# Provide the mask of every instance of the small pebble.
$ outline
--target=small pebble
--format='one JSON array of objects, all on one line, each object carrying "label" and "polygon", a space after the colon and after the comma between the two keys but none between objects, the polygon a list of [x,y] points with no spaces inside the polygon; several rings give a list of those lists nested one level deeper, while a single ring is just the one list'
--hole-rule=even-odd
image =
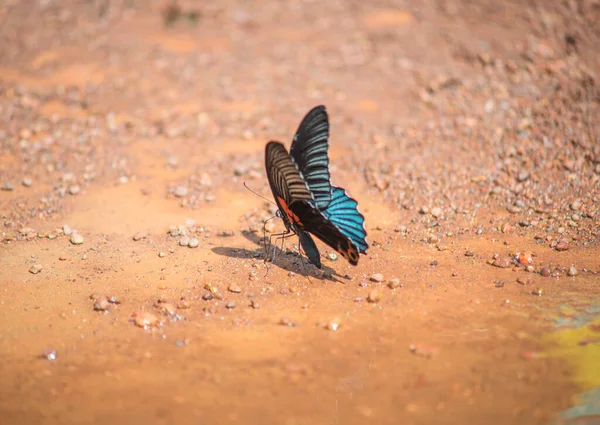
[{"label": "small pebble", "polygon": [[334,319],[334,320],[328,322],[325,327],[328,330],[333,331],[337,331],[341,325],[340,321],[338,319]]},{"label": "small pebble", "polygon": [[520,284],[526,286],[526,285],[530,285],[532,283],[532,279],[528,277],[523,276],[519,276],[516,281]]},{"label": "small pebble", "polygon": [[7,191],[12,191],[14,188],[12,183],[6,181],[2,183],[0,187],[0,190]]},{"label": "small pebble", "polygon": [[179,245],[182,246],[188,246],[188,245],[190,242],[190,238],[186,236],[183,236],[179,241]]},{"label": "small pebble", "polygon": [[371,303],[378,303],[382,298],[382,293],[380,289],[376,288],[376,289],[371,290],[369,294],[368,293],[367,301]]},{"label": "small pebble", "polygon": [[188,188],[185,186],[178,186],[174,191],[174,195],[181,198],[184,197],[186,197],[188,194]]},{"label": "small pebble", "polygon": [[435,218],[437,218],[441,217],[442,213],[443,213],[442,209],[438,207],[434,207],[431,211],[431,215]]},{"label": "small pebble", "polygon": [[471,250],[467,250],[464,255],[467,257],[472,257],[474,256],[474,252]]},{"label": "small pebble", "polygon": [[26,187],[31,187],[33,183],[32,179],[29,177],[24,177],[22,181],[22,185]]},{"label": "small pebble", "polygon": [[41,357],[46,359],[52,361],[57,359],[57,353],[56,349],[51,348],[47,348],[49,349],[46,349],[42,352]]},{"label": "small pebble", "polygon": [[255,300],[253,298],[250,302],[250,306],[255,309],[256,309],[260,308],[260,304]]},{"label": "small pebble", "polygon": [[133,240],[136,241],[142,240],[143,239],[147,236],[145,232],[138,232],[133,236]]},{"label": "small pebble", "polygon": [[532,291],[532,295],[540,296],[544,295],[544,290],[542,288],[538,288]]},{"label": "small pebble", "polygon": [[228,288],[229,291],[233,293],[241,293],[241,287],[238,287],[240,286],[234,284],[230,284]]},{"label": "small pebble", "polygon": [[555,249],[558,251],[566,251],[569,249],[569,245],[568,242],[564,241],[559,241],[555,247]]},{"label": "small pebble", "polygon": [[62,228],[63,234],[67,236],[70,236],[73,232],[70,226],[66,224],[64,224]]},{"label": "small pebble", "polygon": [[329,253],[328,255],[328,259],[331,261],[337,261],[338,257],[336,253]]},{"label": "small pebble", "polygon": [[233,301],[229,301],[228,303],[227,301],[226,308],[229,309],[234,309],[235,307],[235,302]]},{"label": "small pebble", "polygon": [[384,277],[383,274],[379,273],[375,273],[370,276],[370,280],[373,282],[382,282],[384,281]]},{"label": "small pebble", "polygon": [[398,278],[392,278],[388,285],[389,288],[392,289],[402,288],[404,286],[400,283],[400,279]]},{"label": "small pebble", "polygon": [[214,299],[214,297],[212,293],[210,292],[203,294],[202,299],[206,301],[209,301]]},{"label": "small pebble", "polygon": [[576,267],[574,266],[570,266],[567,273],[568,276],[573,277],[578,275],[578,271]]},{"label": "small pebble", "polygon": [[71,243],[75,245],[78,245],[83,244],[84,240],[83,236],[77,233],[71,233],[70,240]]},{"label": "small pebble", "polygon": [[33,274],[37,274],[41,272],[42,270],[42,265],[38,264],[34,264],[29,268],[29,272]]},{"label": "small pebble", "polygon": [[549,277],[551,274],[550,269],[546,267],[542,267],[540,271],[540,275],[544,277]]},{"label": "small pebble", "polygon": [[429,208],[427,206],[423,206],[419,209],[419,213],[421,214],[425,214],[429,213]]},{"label": "small pebble", "polygon": [[197,238],[191,237],[188,243],[188,247],[191,248],[197,248],[199,245],[199,240]]},{"label": "small pebble", "polygon": [[161,251],[159,251],[158,255],[160,258],[164,258],[166,256],[165,252]]},{"label": "small pebble", "polygon": [[104,296],[101,296],[96,299],[93,307],[95,311],[100,311],[105,312],[110,310],[111,306],[107,297],[103,295]]},{"label": "small pebble", "polygon": [[509,257],[497,257],[492,263],[493,266],[501,268],[507,268],[512,266],[513,262],[511,258]]},{"label": "small pebble", "polygon": [[147,312],[143,312],[139,313],[137,312],[133,314],[134,320],[135,325],[139,327],[148,328],[159,324],[158,317],[151,313]]},{"label": "small pebble", "polygon": [[71,185],[69,188],[69,193],[72,195],[78,195],[76,194],[80,193],[80,186],[78,185]]},{"label": "small pebble", "polygon": [[533,260],[532,255],[530,252],[519,252],[516,254],[517,262],[521,264],[527,266],[527,265],[531,265],[533,264]]},{"label": "small pebble", "polygon": [[297,323],[292,322],[289,318],[284,317],[280,319],[279,324],[283,326],[293,327],[297,327],[300,325]]}]

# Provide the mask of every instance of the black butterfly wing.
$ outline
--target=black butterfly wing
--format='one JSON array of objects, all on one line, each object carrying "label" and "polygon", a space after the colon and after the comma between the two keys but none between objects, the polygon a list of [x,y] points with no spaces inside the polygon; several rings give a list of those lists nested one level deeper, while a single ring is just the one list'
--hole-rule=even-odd
[{"label": "black butterfly wing", "polygon": [[298,217],[302,229],[311,233],[339,253],[353,265],[357,265],[359,258],[359,250],[349,237],[345,235],[328,219],[317,209],[312,205],[305,201],[296,201],[290,204],[290,208],[294,216]]},{"label": "black butterfly wing", "polygon": [[267,144],[265,151],[265,163],[268,180],[275,200],[282,214],[285,218],[286,224],[297,224],[297,217],[295,217],[289,208],[290,204],[295,201],[300,201],[313,202],[313,198],[297,167],[294,163],[282,143],[272,141]]},{"label": "black butterfly wing", "polygon": [[333,187],[331,202],[326,209],[322,211],[323,215],[328,219],[345,235],[352,241],[361,253],[366,253],[368,246],[366,239],[366,231],[364,227],[364,216],[358,210],[357,205],[357,201],[347,195],[344,189],[337,187]]},{"label": "black butterfly wing", "polygon": [[316,245],[310,234],[302,230],[297,229],[297,233],[299,237],[299,241],[302,248],[308,258],[310,263],[321,269],[322,265],[320,259],[320,254]]},{"label": "black butterfly wing", "polygon": [[321,210],[327,207],[331,201],[332,197],[332,189],[330,181],[328,150],[329,126],[328,116],[324,106],[317,106],[307,113],[302,121],[294,137],[292,145],[290,150],[290,154],[294,160],[303,176],[310,191],[313,194],[316,206]]}]

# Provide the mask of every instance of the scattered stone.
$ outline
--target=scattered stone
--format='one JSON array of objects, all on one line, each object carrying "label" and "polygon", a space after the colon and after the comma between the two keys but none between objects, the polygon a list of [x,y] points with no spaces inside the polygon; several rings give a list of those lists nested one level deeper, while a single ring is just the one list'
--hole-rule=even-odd
[{"label": "scattered stone", "polygon": [[567,275],[571,277],[574,277],[578,275],[578,271],[576,267],[574,266],[570,266],[567,272]]},{"label": "scattered stone", "polygon": [[31,187],[33,183],[32,179],[29,177],[24,177],[21,183],[22,183],[23,186],[27,187]]},{"label": "scattered stone", "polygon": [[165,252],[161,251],[159,251],[158,255],[160,258],[164,258],[166,256]]},{"label": "scattered stone", "polygon": [[47,348],[42,352],[41,357],[47,360],[48,360],[52,361],[57,359],[57,353],[56,349],[52,348]]},{"label": "scattered stone", "polygon": [[227,301],[226,308],[229,309],[234,309],[235,307],[236,306],[234,301],[229,301],[228,303]]},{"label": "scattered stone", "polygon": [[528,180],[530,176],[529,172],[528,172],[524,170],[518,174],[517,179],[518,182],[523,182]]},{"label": "scattered stone", "polygon": [[37,274],[41,272],[42,270],[42,265],[38,264],[34,264],[29,268],[29,272],[33,274]]},{"label": "scattered stone", "polygon": [[260,304],[255,300],[253,298],[250,302],[250,306],[255,309],[256,309],[260,308]]},{"label": "scattered stone", "polygon": [[569,248],[569,243],[563,239],[556,244],[555,249],[558,251],[567,251]]},{"label": "scattered stone", "polygon": [[467,257],[472,257],[474,256],[474,252],[471,250],[467,250],[464,255]]},{"label": "scattered stone", "polygon": [[146,312],[134,312],[132,316],[135,325],[146,329],[150,327],[157,326],[159,323],[158,317],[152,313]]},{"label": "scattered stone", "polygon": [[190,238],[187,236],[183,236],[179,241],[179,245],[182,246],[188,246],[190,242]]},{"label": "scattered stone", "polygon": [[5,181],[1,184],[0,189],[0,190],[5,191],[12,191],[14,188],[13,184],[11,182]]},{"label": "scattered stone", "polygon": [[398,278],[392,278],[388,284],[388,287],[391,289],[403,288],[403,286],[400,282],[400,279]]},{"label": "scattered stone", "polygon": [[509,257],[497,257],[492,263],[492,265],[499,268],[507,268],[512,266],[513,262],[511,258]]},{"label": "scattered stone", "polygon": [[191,237],[188,243],[188,247],[191,248],[197,248],[199,245],[199,240],[197,238]]},{"label": "scattered stone", "polygon": [[83,236],[78,233],[72,232],[70,238],[70,242],[75,245],[79,245],[84,243],[84,239]]},{"label": "scattered stone", "polygon": [[540,275],[544,277],[548,277],[552,274],[551,273],[550,269],[546,267],[542,267],[540,271]]},{"label": "scattered stone", "polygon": [[583,204],[583,203],[581,199],[577,199],[573,201],[570,206],[573,211],[579,211],[581,208]]},{"label": "scattered stone", "polygon": [[26,227],[19,229],[19,234],[22,236],[26,236],[30,234],[36,233],[34,229],[33,228],[29,228]]},{"label": "scattered stone", "polygon": [[206,301],[210,301],[214,299],[214,297],[212,293],[210,292],[206,292],[208,293],[203,294],[202,299]]},{"label": "scattered stone", "polygon": [[326,329],[332,331],[337,331],[341,325],[340,321],[336,318],[328,322],[325,326]]},{"label": "scattered stone", "polygon": [[528,277],[523,276],[519,276],[516,281],[520,284],[526,286],[526,285],[530,285],[532,283],[532,279]]},{"label": "scattered stone", "polygon": [[421,214],[425,214],[429,213],[429,208],[427,206],[423,206],[419,209],[419,213]]},{"label": "scattered stone", "polygon": [[437,218],[441,217],[443,213],[442,209],[438,207],[434,207],[431,211],[431,215],[435,218]]},{"label": "scattered stone", "polygon": [[64,224],[62,228],[63,234],[67,236],[70,236],[73,232],[73,231],[69,225],[65,224]]},{"label": "scattered stone", "polygon": [[241,293],[242,289],[238,285],[234,284],[230,284],[228,288],[229,291],[233,293]]},{"label": "scattered stone", "polygon": [[403,225],[397,225],[394,230],[395,232],[399,232],[406,233],[407,231],[407,226]]},{"label": "scattered stone", "polygon": [[354,300],[354,302],[359,303],[363,301],[363,297],[355,297]]},{"label": "scattered stone", "polygon": [[280,319],[279,324],[283,326],[292,327],[297,327],[300,325],[297,323],[292,322],[289,318],[284,317]]},{"label": "scattered stone", "polygon": [[71,185],[69,188],[69,193],[72,195],[76,195],[80,193],[80,186],[78,185]]},{"label": "scattered stone", "polygon": [[328,259],[331,261],[337,261],[338,257],[336,253],[329,253],[328,255]]},{"label": "scattered stone", "polygon": [[373,282],[382,282],[384,281],[384,277],[383,274],[379,273],[375,273],[370,276],[370,280]]},{"label": "scattered stone", "polygon": [[439,350],[439,348],[422,344],[411,344],[409,347],[410,352],[415,355],[422,357],[429,358],[433,357]]},{"label": "scattered stone", "polygon": [[509,223],[504,223],[501,228],[501,232],[506,234],[511,232],[513,228]]},{"label": "scattered stone", "polygon": [[106,312],[110,310],[111,306],[108,297],[107,297],[103,295],[97,298],[96,299],[93,307],[95,311],[99,311]]},{"label": "scattered stone", "polygon": [[533,263],[532,253],[528,252],[517,252],[516,256],[514,257],[516,258],[518,263],[526,266],[528,265],[532,265]]},{"label": "scattered stone", "polygon": [[537,288],[532,291],[532,295],[538,296],[542,297],[540,296],[544,295],[544,290],[541,288]]},{"label": "scattered stone", "polygon": [[187,196],[189,191],[188,192],[188,188],[185,186],[179,186],[175,188],[174,192],[173,192],[175,196],[182,198]]},{"label": "scattered stone", "polygon": [[146,238],[147,236],[145,232],[138,232],[133,236],[133,240],[135,241],[139,241]]},{"label": "scattered stone", "polygon": [[382,294],[381,289],[377,288],[370,291],[367,298],[367,301],[371,303],[378,303],[382,298]]}]

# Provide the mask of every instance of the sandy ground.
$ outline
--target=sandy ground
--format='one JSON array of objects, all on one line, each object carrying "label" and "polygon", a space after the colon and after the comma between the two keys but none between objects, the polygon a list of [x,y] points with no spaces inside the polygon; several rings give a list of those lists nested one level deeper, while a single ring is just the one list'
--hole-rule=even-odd
[{"label": "sandy ground", "polygon": [[[0,6],[0,241],[0,423],[5,424],[398,424],[600,424],[600,5],[599,1],[405,1],[181,2],[177,6],[160,1],[4,1]],[[365,217],[370,248],[357,267],[329,258],[330,250],[322,244],[323,272],[301,261],[294,238],[267,264],[262,244],[263,221],[274,214],[272,205],[243,188],[243,183],[270,199],[263,161],[265,143],[273,138],[288,144],[304,113],[317,104],[326,104],[331,119],[331,178],[356,198]],[[279,221],[268,231],[283,229]]]}]

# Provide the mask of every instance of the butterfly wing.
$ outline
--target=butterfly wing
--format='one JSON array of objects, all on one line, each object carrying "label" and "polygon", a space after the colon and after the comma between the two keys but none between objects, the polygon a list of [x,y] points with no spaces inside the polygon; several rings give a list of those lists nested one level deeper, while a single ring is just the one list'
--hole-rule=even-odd
[{"label": "butterfly wing", "polygon": [[357,265],[359,258],[359,251],[351,239],[345,235],[328,219],[316,208],[306,201],[295,201],[290,206],[293,214],[299,218],[302,223],[302,229],[311,233],[339,253],[353,265]]},{"label": "butterfly wing", "polygon": [[288,207],[294,201],[300,201],[313,202],[313,198],[296,165],[291,159],[284,146],[278,142],[271,141],[267,145],[265,151],[265,163],[268,180],[275,200],[283,216],[287,228],[291,224],[298,225],[298,219]]},{"label": "butterfly wing", "polygon": [[331,201],[332,197],[332,189],[330,181],[328,150],[329,126],[328,116],[324,106],[317,106],[310,111],[303,119],[294,137],[292,145],[290,150],[290,154],[294,160],[303,176],[309,189],[314,197],[317,208],[322,209],[327,207]]},{"label": "butterfly wing", "polygon": [[299,240],[301,246],[309,260],[310,264],[311,263],[321,270],[322,266],[320,259],[320,254],[316,245],[310,234],[297,228],[298,232]]},{"label": "butterfly wing", "polygon": [[323,215],[330,221],[346,236],[351,240],[361,253],[365,253],[368,247],[366,240],[366,231],[364,227],[364,216],[358,210],[357,205],[357,201],[347,195],[344,189],[337,187],[333,187],[332,198],[331,202],[326,209],[322,211]]}]

